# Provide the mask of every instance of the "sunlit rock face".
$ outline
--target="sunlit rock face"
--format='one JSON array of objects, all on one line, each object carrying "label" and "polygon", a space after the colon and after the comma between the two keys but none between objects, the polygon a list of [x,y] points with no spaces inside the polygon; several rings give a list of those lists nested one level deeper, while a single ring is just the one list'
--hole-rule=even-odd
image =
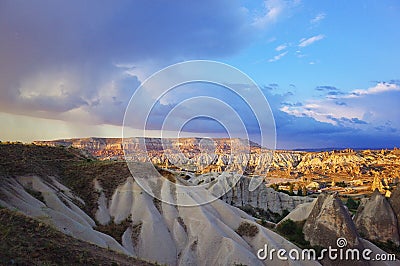
[{"label": "sunlit rock face", "polygon": [[36,145],[69,146],[84,149],[94,156],[102,160],[122,160],[126,158],[133,161],[144,161],[149,160],[155,164],[180,168],[201,173],[228,171],[244,171],[264,175],[270,173],[282,176],[300,176],[316,173],[333,176],[340,174],[352,178],[366,177],[370,178],[378,174],[385,176],[384,183],[400,181],[400,154],[398,150],[386,151],[368,150],[356,151],[349,149],[339,151],[321,152],[310,152],[278,150],[274,152],[262,148],[256,143],[241,139],[235,139],[217,138],[213,139],[191,138],[168,139],[150,138],[128,138],[123,140],[119,138],[86,138],[84,139],[76,139],[49,141],[35,141]]},{"label": "sunlit rock face", "polygon": [[[256,256],[258,250],[267,244],[270,249],[301,250],[289,241],[257,223],[256,219],[231,205],[237,202],[237,206],[250,205],[263,207],[277,211],[287,209],[297,204],[295,199],[266,188],[264,182],[254,191],[249,191],[250,177],[236,179],[240,174],[227,172],[209,172],[202,174],[169,170],[158,168],[163,177],[153,175],[155,171],[153,164],[136,162],[131,163],[94,161],[82,155],[79,150],[60,148],[40,147],[33,145],[8,145],[3,147],[2,165],[6,169],[0,168],[0,206],[15,210],[54,226],[61,232],[108,249],[167,265],[233,265],[237,264],[254,265],[319,265],[312,261],[261,261]],[[351,246],[371,248],[376,253],[384,253],[379,248],[358,236],[347,211],[336,196],[323,194],[320,198],[310,203],[306,202],[299,205],[288,216],[299,222],[306,219],[304,229],[305,237],[313,244],[335,246],[336,237],[345,237]],[[188,200],[195,202],[222,190],[221,184],[233,179],[240,182],[232,185],[233,189],[221,199],[215,199],[212,203],[191,207],[182,207],[165,203],[159,199],[181,203]],[[173,182],[191,189],[200,182],[205,182],[206,186],[189,193],[179,193]],[[150,188],[155,198],[146,193],[137,182],[144,178],[152,182]],[[397,216],[399,208],[399,191],[394,191],[390,203]],[[134,177],[127,166],[135,166]]]}]

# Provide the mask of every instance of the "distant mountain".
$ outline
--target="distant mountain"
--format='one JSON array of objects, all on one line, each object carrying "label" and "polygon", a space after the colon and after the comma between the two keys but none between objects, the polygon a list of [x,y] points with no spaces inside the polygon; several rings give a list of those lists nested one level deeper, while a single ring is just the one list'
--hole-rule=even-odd
[{"label": "distant mountain", "polygon": [[122,138],[100,138],[93,137],[89,138],[64,139],[49,141],[34,141],[33,143],[37,145],[60,146],[79,148],[87,150],[93,155],[101,158],[106,157],[116,157],[120,158],[124,155],[123,150],[134,152],[142,152],[144,147],[148,153],[159,152],[165,150],[172,149],[179,150],[183,152],[197,153],[201,153],[202,149],[209,151],[211,147],[217,153],[227,153],[239,148],[244,149],[248,147],[253,150],[257,150],[260,149],[260,145],[254,142],[237,138],[230,139],[226,138],[216,138],[211,140],[206,138],[168,138],[164,139],[158,138],[149,138],[133,137],[122,140]]}]

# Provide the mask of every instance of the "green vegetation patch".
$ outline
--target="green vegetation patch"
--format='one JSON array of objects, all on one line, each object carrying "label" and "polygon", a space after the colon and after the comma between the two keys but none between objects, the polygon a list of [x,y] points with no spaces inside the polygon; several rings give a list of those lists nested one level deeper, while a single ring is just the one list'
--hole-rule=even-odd
[{"label": "green vegetation patch", "polygon": [[25,191],[38,200],[44,203],[45,203],[44,197],[43,196],[41,192],[39,191],[34,190],[29,188],[25,188]]},{"label": "green vegetation patch", "polygon": [[70,166],[61,174],[63,183],[70,188],[80,197],[86,202],[85,211],[93,217],[97,210],[97,202],[99,194],[95,192],[94,184],[93,180],[96,178],[102,187],[107,199],[111,199],[112,195],[118,186],[124,183],[131,174],[125,162],[97,161],[85,161],[87,160],[68,165]]},{"label": "green vegetation patch", "polygon": [[306,241],[302,230],[305,222],[295,222],[291,219],[287,219],[277,226],[277,231],[286,238],[297,245],[302,248],[310,248],[310,244],[309,241]]},{"label": "green vegetation patch", "polygon": [[137,246],[139,241],[139,239],[141,232],[142,227],[142,223],[139,223],[132,226],[132,239],[134,246]]},{"label": "green vegetation patch", "polygon": [[245,236],[252,237],[256,236],[259,232],[259,230],[257,226],[253,224],[246,222],[242,222],[239,226],[235,231],[235,232],[241,236]]},{"label": "green vegetation patch", "polygon": [[280,221],[289,214],[289,211],[285,209],[286,210],[283,210],[282,214],[272,212],[268,210],[265,210],[261,208],[252,206],[247,204],[248,205],[243,206],[239,206],[238,208],[250,215],[263,221],[270,221],[274,223],[278,223]]},{"label": "green vegetation patch", "polygon": [[349,197],[346,202],[345,204],[349,210],[352,214],[355,214],[360,204],[360,202],[358,199],[357,201],[355,200],[351,197]]},{"label": "green vegetation patch", "polygon": [[132,221],[130,217],[128,217],[128,218],[121,222],[117,224],[111,221],[106,225],[99,225],[94,228],[96,230],[104,233],[111,236],[121,244],[122,244],[122,236],[128,227],[131,225]]},{"label": "green vegetation patch", "polygon": [[18,176],[32,174],[40,176],[50,176],[59,175],[66,166],[70,163],[77,162],[85,158],[78,149],[59,147],[53,147],[32,145],[16,144],[0,144],[0,176]]},{"label": "green vegetation patch", "polygon": [[391,241],[384,242],[374,241],[370,241],[372,242],[377,246],[383,250],[390,254],[395,254],[396,257],[399,261],[400,259],[400,247],[396,245],[396,244]]}]

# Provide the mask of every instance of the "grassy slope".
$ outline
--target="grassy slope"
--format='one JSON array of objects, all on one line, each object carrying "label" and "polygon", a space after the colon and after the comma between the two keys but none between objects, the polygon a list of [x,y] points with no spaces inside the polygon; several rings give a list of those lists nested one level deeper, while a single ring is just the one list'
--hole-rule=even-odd
[{"label": "grassy slope", "polygon": [[68,149],[60,147],[49,147],[32,145],[14,144],[0,144],[0,176],[13,176],[30,174],[34,174],[42,176],[59,175],[62,171],[64,167],[75,162],[86,160],[84,156],[76,149]]},{"label": "grassy slope", "polygon": [[5,265],[14,263],[18,265],[152,265],[152,264],[139,260],[108,250],[96,246],[76,239],[61,233],[43,223],[7,209],[0,209],[0,265]]},{"label": "grassy slope", "polygon": [[[113,193],[119,185],[126,181],[131,174],[126,162],[101,161],[89,158],[78,149],[72,148],[31,145],[17,144],[0,144],[0,184],[3,177],[11,177],[25,175],[37,175],[46,180],[50,176],[55,176],[78,196],[85,201],[85,205],[75,202],[84,211],[95,220],[95,214],[98,208],[97,203],[99,195],[95,190],[93,180],[97,179],[102,187],[107,199],[111,198]],[[123,233],[129,225],[128,220],[118,224],[110,223],[106,225],[97,224],[95,229],[111,236],[121,243],[121,237]],[[168,172],[160,169],[161,173],[167,178],[174,182],[173,176]],[[27,191],[36,196],[41,196],[33,191]]]},{"label": "grassy slope", "polygon": [[101,185],[107,198],[110,199],[115,189],[127,179],[131,174],[125,162],[92,161],[86,161],[81,161],[70,164],[65,168],[61,174],[61,179],[64,184],[71,189],[87,203],[84,209],[89,215],[93,217],[97,209],[97,200],[99,195],[95,191],[93,180],[96,178]]},{"label": "grassy slope", "polygon": [[61,147],[52,147],[32,145],[14,144],[0,144],[0,183],[2,177],[8,176],[9,177],[25,175],[38,175],[45,179],[49,176],[57,176],[63,184],[70,188],[87,203],[83,208],[92,218],[97,207],[96,204],[98,195],[94,192],[93,179],[97,178],[104,189],[107,198],[111,198],[112,193],[116,189],[118,185],[125,181],[127,177],[131,175],[125,162],[110,162],[93,160],[84,156],[78,149]]},{"label": "grassy slope", "polygon": [[[107,197],[110,198],[117,186],[126,180],[130,173],[126,163],[120,162],[106,162],[94,160],[83,155],[79,150],[71,148],[15,144],[0,144],[0,184],[3,177],[11,177],[25,175],[38,175],[45,179],[49,176],[55,176],[59,178],[61,182],[71,189],[86,202],[86,206],[79,206],[89,215],[93,217],[97,206],[97,200],[98,194],[94,192],[93,178],[97,178],[101,184]],[[10,239],[24,241],[24,238],[15,234],[16,238],[10,238],[11,234],[3,235],[10,229],[1,222],[0,241],[3,241],[0,253],[0,266],[6,261],[1,261],[3,254],[7,249],[7,247],[12,247]],[[96,229],[108,234],[117,239],[119,242],[122,234],[128,226],[125,222],[119,225],[111,224],[104,226],[97,226]],[[47,249],[37,249],[34,253],[45,255]],[[35,230],[39,233],[47,233],[44,227],[37,227]],[[17,226],[11,218],[8,222],[10,227]],[[18,250],[11,249],[11,254],[20,254]],[[79,244],[76,244],[75,252],[79,253]],[[25,240],[26,244],[35,238]],[[67,260],[68,263],[75,264],[74,261]],[[27,245],[22,243],[22,246]]]}]

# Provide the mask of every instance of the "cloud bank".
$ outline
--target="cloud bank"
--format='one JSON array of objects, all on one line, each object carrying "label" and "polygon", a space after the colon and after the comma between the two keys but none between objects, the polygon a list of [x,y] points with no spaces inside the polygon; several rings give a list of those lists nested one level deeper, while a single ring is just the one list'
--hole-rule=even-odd
[{"label": "cloud bank", "polygon": [[121,125],[124,110],[131,95],[140,82],[150,74],[166,65],[186,59],[201,58],[223,58],[238,51],[247,45],[252,38],[253,32],[252,20],[245,11],[239,1],[213,0],[198,2],[187,5],[185,1],[166,2],[152,1],[123,1],[99,3],[91,0],[82,2],[44,1],[30,2],[18,1],[2,1],[0,11],[0,33],[2,37],[0,53],[0,88],[2,96],[0,100],[0,111],[17,114],[27,114],[38,117],[65,120],[82,120],[88,123]]},{"label": "cloud bank", "polygon": [[[257,14],[244,8],[240,0],[215,0],[195,1],[188,5],[186,1],[133,1],[101,2],[90,0],[84,2],[3,0],[0,4],[0,93],[0,117],[2,122],[19,132],[28,131],[36,125],[28,120],[40,121],[38,128],[49,131],[52,126],[44,127],[48,120],[62,122],[52,124],[66,130],[57,131],[57,136],[63,136],[64,131],[79,136],[87,136],[94,131],[79,129],[87,124],[99,131],[98,125],[106,125],[113,128],[106,131],[115,134],[122,123],[124,112],[132,93],[151,74],[170,64],[190,59],[208,59],[221,60],[236,54],[250,45],[260,32],[265,32],[268,27],[291,15],[291,11],[302,5],[299,0],[262,0],[262,10]],[[291,84],[287,93],[282,92],[283,84],[275,84],[272,79],[264,92],[269,101],[276,120],[279,147],[297,148],[306,147],[360,147],[393,145],[400,142],[399,135],[399,80],[380,82],[368,89],[356,89],[346,92],[331,85],[305,88]],[[185,88],[179,95],[167,95],[156,107],[151,126],[155,129],[160,128],[163,116],[171,110],[181,98],[200,92],[206,95],[215,95],[229,102],[242,116],[247,126],[254,134],[258,130],[249,110],[233,97],[206,87]],[[306,57],[302,49],[326,38],[323,34],[316,35],[308,33],[310,37],[299,41],[279,40],[281,45],[270,47],[271,51],[277,53],[269,62],[274,62],[284,58],[289,62],[288,51],[296,47],[294,59]],[[194,133],[200,126],[204,132],[218,133],[220,129],[206,119],[199,119],[186,127],[186,130]],[[319,95],[319,99],[301,101],[296,98],[296,90],[311,90]],[[318,24],[326,18],[326,13],[319,13],[314,18],[306,17],[307,26]],[[50,136],[36,131],[35,136]],[[66,126],[68,122],[74,123],[74,127]],[[8,129],[7,137],[14,133]],[[22,115],[13,121],[12,116]],[[221,114],[228,119],[230,114]],[[107,135],[100,130],[98,135]]]},{"label": "cloud bank", "polygon": [[330,86],[320,86],[315,89],[327,92],[323,99],[309,100],[296,106],[285,104],[279,110],[295,118],[306,120],[311,119],[320,126],[321,125],[332,128],[333,132],[330,138],[335,141],[337,146],[349,145],[358,147],[385,146],[390,146],[400,141],[399,133],[400,129],[400,109],[398,104],[400,101],[400,88],[399,84],[381,82],[367,89],[360,89],[354,90],[348,93],[340,93],[337,88]]}]

